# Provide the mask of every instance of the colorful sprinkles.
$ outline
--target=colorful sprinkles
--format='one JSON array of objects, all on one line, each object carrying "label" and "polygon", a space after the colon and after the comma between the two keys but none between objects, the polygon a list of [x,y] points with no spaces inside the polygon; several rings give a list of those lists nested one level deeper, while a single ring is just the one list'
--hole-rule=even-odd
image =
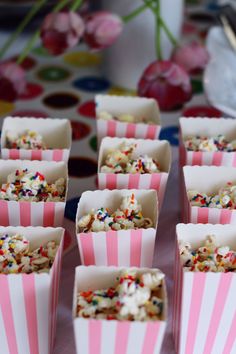
[{"label": "colorful sprinkles", "polygon": [[43,150],[47,149],[47,147],[41,135],[34,131],[28,130],[27,130],[23,133],[18,134],[10,131],[7,131],[6,136],[6,148],[11,149],[16,149],[37,150]]},{"label": "colorful sprinkles", "polygon": [[186,138],[184,144],[187,150],[192,151],[217,151],[232,152],[236,151],[236,140],[232,140],[231,142],[226,139],[224,135],[219,135],[215,137],[197,136],[199,135],[195,136],[190,136]]}]

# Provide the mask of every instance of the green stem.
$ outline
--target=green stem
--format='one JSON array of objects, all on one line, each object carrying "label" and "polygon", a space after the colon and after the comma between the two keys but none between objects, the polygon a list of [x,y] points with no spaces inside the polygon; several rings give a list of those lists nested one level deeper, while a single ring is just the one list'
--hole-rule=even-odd
[{"label": "green stem", "polygon": [[76,11],[81,5],[83,1],[84,0],[75,0],[70,9],[72,11]]},{"label": "green stem", "polygon": [[160,9],[160,0],[157,0],[156,11],[155,15],[156,25],[156,50],[157,58],[158,60],[162,60],[161,40],[161,32]]},{"label": "green stem", "polygon": [[61,0],[53,9],[52,11],[55,13],[56,12],[58,12],[64,8],[67,4],[69,0]]},{"label": "green stem", "polygon": [[140,14],[147,9],[147,5],[145,4],[141,5],[141,6],[137,8],[129,14],[125,16],[122,17],[123,22],[126,23],[128,22]]},{"label": "green stem", "polygon": [[160,23],[162,27],[173,46],[177,46],[178,45],[178,41],[176,39],[173,35],[171,31],[169,29],[167,25],[164,20],[160,17]]},{"label": "green stem", "polygon": [[47,1],[48,0],[40,0],[36,2],[35,3],[31,9],[20,24],[17,28],[8,39],[4,45],[0,50],[0,59],[4,56],[6,52],[10,47],[16,39],[18,36],[25,28],[28,24],[33,18],[40,9],[44,6]]}]

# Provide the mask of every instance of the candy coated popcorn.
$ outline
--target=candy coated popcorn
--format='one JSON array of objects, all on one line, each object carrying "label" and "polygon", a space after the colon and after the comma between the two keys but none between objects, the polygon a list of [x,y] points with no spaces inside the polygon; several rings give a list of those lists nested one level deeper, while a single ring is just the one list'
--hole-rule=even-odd
[{"label": "candy coated popcorn", "polygon": [[46,144],[45,144],[41,135],[34,131],[28,130],[27,129],[24,133],[18,134],[8,131],[6,134],[6,147],[10,149],[21,149],[32,150],[47,149]]},{"label": "candy coated popcorn", "polygon": [[192,151],[206,151],[211,152],[220,151],[231,152],[236,151],[236,140],[229,142],[223,135],[219,135],[215,137],[194,136],[190,136],[185,139],[184,144],[187,150]]},{"label": "candy coated popcorn", "polygon": [[108,289],[82,292],[78,293],[77,302],[77,317],[113,320],[144,321],[152,321],[161,319],[163,312],[163,298],[162,291],[164,275],[161,271],[157,271],[154,273],[149,272],[139,273],[133,270],[121,271],[115,286]]},{"label": "candy coated popcorn", "polygon": [[143,117],[136,119],[137,118],[133,115],[128,113],[125,113],[117,115],[113,115],[109,112],[105,111],[102,111],[98,113],[98,119],[109,120],[116,120],[121,122],[132,123],[141,123],[150,124],[154,124],[151,120],[145,117]]}]

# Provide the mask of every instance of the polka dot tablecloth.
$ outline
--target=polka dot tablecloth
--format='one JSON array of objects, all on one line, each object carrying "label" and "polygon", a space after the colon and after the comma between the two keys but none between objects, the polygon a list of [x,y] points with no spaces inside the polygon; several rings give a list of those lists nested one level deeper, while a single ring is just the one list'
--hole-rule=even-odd
[{"label": "polka dot tablecloth", "polygon": [[[95,189],[97,184],[96,174],[97,168],[97,160],[94,95],[98,93],[106,93],[122,95],[135,95],[135,93],[113,85],[108,79],[102,76],[100,66],[102,58],[100,54],[89,53],[85,47],[82,45],[74,50],[58,58],[52,58],[41,48],[36,48],[24,62],[23,66],[27,72],[27,78],[28,82],[26,90],[15,103],[11,103],[0,101],[0,125],[5,115],[21,116],[69,118],[71,122],[73,133],[73,141],[69,166],[69,189],[65,220],[66,235],[65,240],[65,253],[63,261],[55,352],[57,354],[75,354],[71,314],[72,293],[74,276],[74,267],[79,264],[79,257],[75,237],[74,222],[76,209],[79,197],[83,191]],[[194,93],[192,100],[181,110],[162,114],[162,129],[160,138],[169,140],[173,148],[173,164],[164,205],[160,218],[154,264],[159,266],[167,275],[167,281],[170,307],[169,312],[171,318],[172,271],[173,265],[169,259],[174,259],[174,244],[175,226],[178,221],[179,210],[177,172],[178,119],[181,115],[190,116],[220,116],[221,112],[208,106],[206,99],[202,91],[202,80],[200,76],[192,78],[193,89]],[[188,16],[183,28],[184,36],[205,38],[206,32],[206,20],[201,22],[200,14]],[[169,319],[168,331],[164,343],[162,353],[174,354],[173,344]]]}]

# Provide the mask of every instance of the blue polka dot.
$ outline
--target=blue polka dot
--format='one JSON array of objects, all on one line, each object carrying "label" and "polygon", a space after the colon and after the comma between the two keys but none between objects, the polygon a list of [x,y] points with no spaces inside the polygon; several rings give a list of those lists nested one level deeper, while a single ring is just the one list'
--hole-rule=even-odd
[{"label": "blue polka dot", "polygon": [[70,220],[73,221],[75,221],[76,218],[77,206],[80,199],[80,197],[76,198],[74,198],[67,201],[65,211],[65,217]]},{"label": "blue polka dot", "polygon": [[103,78],[88,76],[75,80],[73,83],[74,87],[80,90],[91,92],[97,92],[107,90],[110,86],[110,85],[109,81]]},{"label": "blue polka dot", "polygon": [[169,141],[171,145],[176,146],[178,146],[179,141],[178,138],[179,128],[176,126],[168,126],[170,127],[165,127],[161,129],[160,138],[160,139],[167,140]]}]

